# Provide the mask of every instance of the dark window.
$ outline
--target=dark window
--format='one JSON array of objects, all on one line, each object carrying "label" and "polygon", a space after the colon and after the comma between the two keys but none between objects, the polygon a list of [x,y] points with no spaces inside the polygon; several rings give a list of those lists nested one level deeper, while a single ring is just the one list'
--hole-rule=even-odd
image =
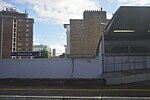
[{"label": "dark window", "polygon": [[17,49],[13,48],[13,52],[14,51]]},{"label": "dark window", "polygon": [[14,33],[14,37],[16,37],[16,33]]},{"label": "dark window", "polygon": [[14,43],[16,41],[15,37],[14,39]]},{"label": "dark window", "polygon": [[14,19],[14,22],[16,22],[16,19]]},{"label": "dark window", "polygon": [[128,53],[129,49],[128,51],[128,47],[114,47],[111,49],[111,53]]},{"label": "dark window", "polygon": [[14,32],[16,32],[16,29],[14,29]]},{"label": "dark window", "polygon": [[150,52],[148,48],[149,47],[139,46],[134,46],[136,47],[131,47],[130,49],[131,53],[146,53]]},{"label": "dark window", "polygon": [[16,27],[16,24],[14,24],[14,27]]},{"label": "dark window", "polygon": [[22,36],[22,33],[18,33],[18,36]]},{"label": "dark window", "polygon": [[22,31],[22,28],[21,28],[19,29],[18,30],[18,31]]}]

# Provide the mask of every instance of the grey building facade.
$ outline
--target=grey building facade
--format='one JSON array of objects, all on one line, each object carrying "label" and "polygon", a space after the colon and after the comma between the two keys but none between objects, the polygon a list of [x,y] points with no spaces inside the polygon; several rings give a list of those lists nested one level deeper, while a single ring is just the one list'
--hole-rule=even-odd
[{"label": "grey building facade", "polygon": [[149,21],[150,15],[150,7],[146,6],[147,7],[139,6],[121,6],[116,12],[113,16],[113,17],[108,24],[104,30],[102,35],[100,39],[99,45],[99,50],[97,50],[99,53],[100,57],[102,57],[102,67],[103,73],[120,71],[131,70],[144,69],[148,68],[149,63],[150,49],[150,19]]}]

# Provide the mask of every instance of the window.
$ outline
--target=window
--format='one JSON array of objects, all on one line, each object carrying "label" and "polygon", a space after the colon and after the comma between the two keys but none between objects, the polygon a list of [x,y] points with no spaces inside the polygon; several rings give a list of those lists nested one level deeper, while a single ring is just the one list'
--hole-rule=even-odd
[{"label": "window", "polygon": [[18,19],[19,22],[23,22],[23,19]]},{"label": "window", "polygon": [[16,28],[16,24],[14,24],[14,28]]},{"label": "window", "polygon": [[135,32],[135,30],[127,29],[120,29],[122,30],[118,29],[116,29],[115,28],[114,33],[131,33]]},{"label": "window", "polygon": [[16,41],[15,37],[14,39],[14,43]]},{"label": "window", "polygon": [[22,43],[18,43],[18,46],[22,46]]},{"label": "window", "polygon": [[29,29],[26,29],[26,32],[29,32]]},{"label": "window", "polygon": [[29,41],[29,38],[26,38],[26,41]]},{"label": "window", "polygon": [[12,59],[16,59],[16,57],[12,57]]},{"label": "window", "polygon": [[28,18],[26,21],[27,22],[29,22]]},{"label": "window", "polygon": [[14,48],[15,47],[15,43],[13,43]]},{"label": "window", "polygon": [[17,25],[20,27],[21,27],[24,25],[22,24]]},{"label": "window", "polygon": [[14,32],[16,32],[16,29],[14,29]]},{"label": "window", "polygon": [[22,36],[22,33],[18,33],[18,36]]},{"label": "window", "polygon": [[23,48],[18,48],[19,51],[23,50],[21,49]]},{"label": "window", "polygon": [[30,48],[25,48],[26,51],[30,50],[28,49]]},{"label": "window", "polygon": [[27,33],[26,36],[27,37],[30,35]]},{"label": "window", "polygon": [[18,30],[18,31],[22,31],[22,28],[21,28],[19,29]]},{"label": "window", "polygon": [[26,42],[26,46],[29,46],[28,42],[27,44]]},{"label": "window", "polygon": [[15,47],[14,49],[13,47],[13,51],[16,51]]},{"label": "window", "polygon": [[26,24],[26,27],[29,27],[29,24]]},{"label": "window", "polygon": [[22,41],[22,39],[20,38],[18,38],[18,41]]},{"label": "window", "polygon": [[14,32],[13,37],[15,37],[15,33]]},{"label": "window", "polygon": [[14,23],[16,23],[16,18],[14,18]]}]

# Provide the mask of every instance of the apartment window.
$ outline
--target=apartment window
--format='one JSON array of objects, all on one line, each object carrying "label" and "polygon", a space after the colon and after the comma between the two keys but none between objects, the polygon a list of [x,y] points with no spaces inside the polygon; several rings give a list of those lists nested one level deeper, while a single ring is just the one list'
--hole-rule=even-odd
[{"label": "apartment window", "polygon": [[16,29],[14,29],[14,32],[16,32]]},{"label": "apartment window", "polygon": [[23,19],[18,19],[19,22],[23,22]]},{"label": "apartment window", "polygon": [[18,41],[22,41],[22,39],[20,38],[18,38]]},{"label": "apartment window", "polygon": [[122,30],[118,29],[116,29],[112,32],[117,33],[131,33],[135,32],[135,30],[129,29],[120,29]]},{"label": "apartment window", "polygon": [[27,37],[30,35],[27,33],[26,36]]},{"label": "apartment window", "polygon": [[29,29],[26,29],[26,32],[29,32]]},{"label": "apartment window", "polygon": [[22,46],[22,43],[18,43],[18,46]]},{"label": "apartment window", "polygon": [[14,42],[16,41],[15,37],[14,40],[13,38]]},{"label": "apartment window", "polygon": [[19,28],[18,31],[22,31],[22,28]]},{"label": "apartment window", "polygon": [[15,33],[13,34],[14,36],[15,38]]},{"label": "apartment window", "polygon": [[26,24],[26,27],[29,27],[29,24]]},{"label": "apartment window", "polygon": [[14,19],[15,24],[16,23],[16,19]]},{"label": "apartment window", "polygon": [[16,28],[16,24],[14,24],[14,28]]},{"label": "apartment window", "polygon": [[22,27],[24,25],[22,24],[18,24],[19,27]]},{"label": "apartment window", "polygon": [[18,48],[18,51],[21,51],[22,49],[23,48]]},{"label": "apartment window", "polygon": [[27,22],[29,22],[28,18],[26,21]]},{"label": "apartment window", "polygon": [[29,46],[29,43],[26,43],[26,46]]},{"label": "apartment window", "polygon": [[15,43],[13,43],[14,48],[15,47]]},{"label": "apartment window", "polygon": [[28,49],[30,48],[25,48],[26,51],[30,50]]},{"label": "apartment window", "polygon": [[16,59],[16,57],[12,57],[12,59]]},{"label": "apartment window", "polygon": [[22,33],[18,33],[18,36],[22,36]]},{"label": "apartment window", "polygon": [[16,51],[15,47],[14,49],[13,47],[13,51]]},{"label": "apartment window", "polygon": [[29,41],[29,38],[26,38],[26,41]]}]

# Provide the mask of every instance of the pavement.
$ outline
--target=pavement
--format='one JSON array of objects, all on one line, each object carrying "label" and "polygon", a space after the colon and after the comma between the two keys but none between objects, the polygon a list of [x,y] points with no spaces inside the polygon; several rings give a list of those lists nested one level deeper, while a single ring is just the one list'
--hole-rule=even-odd
[{"label": "pavement", "polygon": [[94,86],[96,85],[88,86],[82,86],[83,84],[76,86],[71,86],[67,87],[66,85],[64,86],[51,86],[45,85],[47,86],[42,85],[42,84],[38,86],[36,84],[35,86],[31,84],[27,86],[28,85],[22,85],[21,87],[21,84],[14,85],[14,82],[12,86],[10,85],[0,85],[0,96],[9,95],[29,96],[67,96],[84,97],[82,96],[91,97],[104,97],[109,96],[118,97],[149,97],[150,95],[150,81],[145,81],[143,82],[139,82],[130,84],[114,85],[108,85]]}]

